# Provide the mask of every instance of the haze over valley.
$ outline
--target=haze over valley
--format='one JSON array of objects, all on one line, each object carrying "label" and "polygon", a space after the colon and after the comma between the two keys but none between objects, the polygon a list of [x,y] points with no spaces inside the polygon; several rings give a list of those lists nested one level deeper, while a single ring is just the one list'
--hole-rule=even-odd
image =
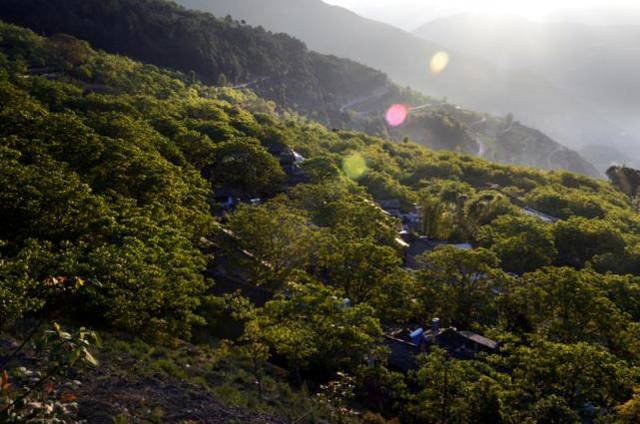
[{"label": "haze over valley", "polygon": [[[517,15],[458,14],[446,16],[440,11],[441,18],[423,22],[413,33],[362,17],[345,8],[329,5],[319,0],[271,0],[263,3],[253,0],[181,0],[182,4],[221,14],[229,14],[276,31],[289,33],[305,41],[311,49],[355,60],[386,72],[394,82],[411,87],[431,96],[442,97],[475,110],[502,116],[511,113],[524,124],[541,130],[563,145],[583,152],[584,156],[595,162],[602,161],[602,156],[592,154],[609,148],[618,163],[635,163],[640,155],[640,128],[638,122],[640,78],[636,72],[640,45],[639,31],[634,27],[587,26],[564,20],[552,23],[536,21]],[[345,3],[358,10],[377,8],[428,17],[438,2],[366,2]],[[428,71],[429,60],[439,51],[447,52],[450,58],[448,68],[437,76]],[[598,162],[601,171],[610,163]],[[569,13],[559,9],[552,13]],[[585,14],[591,9],[579,9]],[[465,10],[461,5],[454,11]],[[413,14],[411,8],[419,9]]]}]

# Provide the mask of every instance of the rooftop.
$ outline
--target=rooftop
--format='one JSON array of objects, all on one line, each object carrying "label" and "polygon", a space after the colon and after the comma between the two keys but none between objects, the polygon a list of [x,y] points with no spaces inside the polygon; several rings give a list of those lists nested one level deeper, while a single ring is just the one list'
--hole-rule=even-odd
[{"label": "rooftop", "polygon": [[483,336],[469,331],[459,331],[458,333],[463,336],[481,345],[485,346],[490,349],[498,349],[499,343]]}]

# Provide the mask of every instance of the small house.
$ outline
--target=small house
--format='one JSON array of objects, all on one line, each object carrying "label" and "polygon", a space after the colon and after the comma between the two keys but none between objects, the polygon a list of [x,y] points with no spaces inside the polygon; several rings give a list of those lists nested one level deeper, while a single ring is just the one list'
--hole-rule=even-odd
[{"label": "small house", "polygon": [[278,159],[280,165],[285,173],[288,177],[288,184],[291,185],[308,182],[309,180],[308,176],[301,167],[301,164],[307,159],[289,146],[277,144],[269,147],[268,151]]},{"label": "small house", "polygon": [[393,199],[381,200],[377,201],[378,207],[386,214],[399,219],[402,225],[403,230],[420,232],[422,229],[422,210],[419,205],[415,204],[411,207],[403,206],[401,199]]},{"label": "small house", "polygon": [[446,350],[452,358],[463,360],[470,360],[475,358],[478,353],[483,352],[491,354],[499,351],[499,343],[476,333],[469,331],[460,331],[453,327],[441,329],[437,318],[433,318],[430,330],[425,330],[418,328],[412,331],[405,329],[401,329],[389,332],[385,338],[385,344],[390,349],[389,366],[404,372],[418,368],[417,356],[423,353],[428,353],[434,345]]},{"label": "small house", "polygon": [[233,210],[237,205],[241,203],[245,195],[242,191],[233,188],[227,187],[215,187],[213,195],[213,199],[214,205],[226,211]]},{"label": "small house", "polygon": [[395,217],[400,218],[402,217],[401,202],[399,199],[389,199],[385,200],[381,200],[377,202],[381,209],[382,209],[389,214]]},{"label": "small house", "polygon": [[523,207],[521,210],[525,215],[534,217],[545,223],[555,223],[559,221],[560,219],[549,215],[531,208],[527,207]]}]

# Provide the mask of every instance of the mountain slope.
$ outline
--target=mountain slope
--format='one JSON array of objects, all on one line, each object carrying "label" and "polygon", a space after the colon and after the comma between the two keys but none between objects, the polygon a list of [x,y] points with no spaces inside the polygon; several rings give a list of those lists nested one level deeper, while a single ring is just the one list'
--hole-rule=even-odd
[{"label": "mountain slope", "polygon": [[434,43],[430,43],[392,26],[363,18],[343,8],[329,5],[319,0],[269,0],[265,1],[249,0],[230,1],[226,0],[182,0],[178,2],[188,7],[211,12],[220,16],[230,14],[238,19],[244,19],[252,25],[262,25],[271,30],[285,32],[306,42],[311,49],[324,53],[352,59],[388,73],[392,79],[437,96],[444,96],[448,94],[455,99],[454,93],[446,90],[454,81],[465,75],[464,81],[489,83],[495,73],[495,69],[487,62],[469,57],[456,57],[445,73],[439,76],[432,75],[429,71],[429,62],[432,56],[445,48]]},{"label": "mountain slope", "polygon": [[431,115],[435,114],[447,117],[463,125],[467,136],[472,140],[476,149],[473,153],[485,159],[501,163],[516,164],[550,170],[557,169],[572,169],[576,172],[586,175],[598,176],[599,172],[592,164],[584,160],[581,155],[559,144],[540,131],[524,126],[510,115],[502,118],[467,110],[458,106],[444,104],[418,111],[407,123],[408,128],[402,128],[398,131],[404,133],[408,132],[416,140],[418,136],[412,131],[417,123],[425,121],[424,115]]},{"label": "mountain slope", "polygon": [[344,118],[339,112],[340,107],[367,92],[373,91],[390,83],[384,74],[350,61],[311,52],[299,41],[283,34],[272,34],[260,28],[252,28],[231,20],[217,19],[213,16],[185,10],[169,2],[150,0],[112,2],[72,0],[34,1],[4,0],[0,13],[3,19],[30,27],[45,34],[66,33],[91,42],[95,46],[114,53],[127,55],[149,63],[172,68],[188,73],[193,71],[200,78],[209,83],[225,82],[235,86],[250,88],[284,107],[290,107],[328,124],[341,125]]},{"label": "mountain slope", "polygon": [[[441,43],[425,40],[391,26],[363,18],[343,8],[328,5],[318,0],[181,0],[181,4],[222,15],[230,14],[239,19],[246,19],[249,23],[288,33],[304,41],[314,50],[353,59],[388,73],[393,80],[435,96],[445,97],[474,109],[500,115],[512,112],[526,125],[538,128],[563,144],[573,148],[590,144],[598,144],[618,138],[621,130],[601,115],[597,109],[571,98],[571,93],[566,93],[547,79],[545,73],[537,73],[528,69],[503,69],[482,57],[466,54],[464,49]],[[448,51],[452,61],[443,73],[436,75],[429,73],[429,61],[437,51]]]},{"label": "mountain slope", "polygon": [[[189,11],[167,2],[155,0],[124,0],[114,3],[106,3],[95,0],[4,0],[0,16],[46,34],[65,33],[72,34],[110,52],[129,55],[137,59],[183,71],[210,83],[224,83],[240,88],[248,88],[281,106],[292,109],[310,118],[335,128],[362,130],[375,135],[388,136],[392,134],[398,141],[408,136],[429,147],[478,154],[480,149],[459,124],[459,135],[439,130],[442,126],[439,118],[426,120],[420,124],[425,131],[417,131],[404,127],[391,131],[384,121],[384,113],[391,104],[398,103],[420,106],[426,103],[438,103],[407,89],[401,89],[390,81],[385,74],[351,61],[309,51],[301,42],[283,34],[272,34],[260,28],[254,28],[230,19],[219,19],[204,13]],[[499,157],[508,159],[507,163],[531,164],[546,169],[566,169],[595,176],[598,172],[576,154],[574,160],[561,163],[536,162],[517,153],[510,145],[517,144],[515,140],[504,143],[497,139],[495,149],[506,148]],[[532,136],[529,150],[537,150],[536,138]],[[301,6],[312,4],[311,0],[304,0]]]}]

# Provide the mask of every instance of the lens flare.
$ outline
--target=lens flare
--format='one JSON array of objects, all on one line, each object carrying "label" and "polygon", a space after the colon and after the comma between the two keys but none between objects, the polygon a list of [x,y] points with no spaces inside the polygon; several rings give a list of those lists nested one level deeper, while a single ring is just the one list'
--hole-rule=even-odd
[{"label": "lens flare", "polygon": [[349,156],[344,158],[342,164],[342,168],[345,173],[350,179],[357,180],[366,174],[368,169],[367,168],[366,161],[362,155],[358,153],[354,153]]},{"label": "lens flare", "polygon": [[437,75],[443,72],[449,64],[450,60],[449,54],[442,51],[435,54],[432,58],[430,62],[430,69],[432,74]]},{"label": "lens flare", "polygon": [[408,115],[409,111],[406,105],[398,104],[394,104],[387,110],[385,118],[387,122],[390,126],[395,127],[402,125],[405,121]]}]

